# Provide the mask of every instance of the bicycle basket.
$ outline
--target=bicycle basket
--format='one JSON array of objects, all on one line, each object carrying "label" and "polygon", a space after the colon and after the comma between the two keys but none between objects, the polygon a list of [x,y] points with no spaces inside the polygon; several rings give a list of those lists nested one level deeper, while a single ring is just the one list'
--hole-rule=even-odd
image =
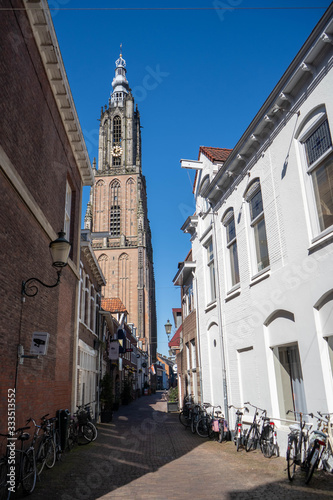
[{"label": "bicycle basket", "polygon": [[88,412],[86,410],[82,409],[78,411],[77,414],[78,421],[80,425],[85,425],[88,421]]}]

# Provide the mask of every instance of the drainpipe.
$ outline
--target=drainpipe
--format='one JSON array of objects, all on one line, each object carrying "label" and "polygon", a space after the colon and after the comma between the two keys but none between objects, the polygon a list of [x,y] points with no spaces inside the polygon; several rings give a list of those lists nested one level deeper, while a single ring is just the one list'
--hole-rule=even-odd
[{"label": "drainpipe", "polygon": [[227,378],[225,360],[225,354],[224,339],[222,323],[223,312],[222,311],[221,293],[220,284],[220,275],[219,270],[217,246],[216,229],[214,216],[218,214],[212,210],[212,221],[214,237],[214,253],[216,257],[216,272],[217,304],[219,327],[220,331],[221,345],[222,367],[223,390],[224,400],[224,414],[227,421],[229,422],[228,399]]},{"label": "drainpipe", "polygon": [[198,357],[199,377],[200,387],[200,391],[201,403],[205,402],[204,401],[203,392],[202,375],[201,354],[200,332],[199,325],[199,319],[198,294],[197,279],[195,273],[194,274],[192,270],[192,276],[195,283],[196,306],[196,325],[197,335]]}]

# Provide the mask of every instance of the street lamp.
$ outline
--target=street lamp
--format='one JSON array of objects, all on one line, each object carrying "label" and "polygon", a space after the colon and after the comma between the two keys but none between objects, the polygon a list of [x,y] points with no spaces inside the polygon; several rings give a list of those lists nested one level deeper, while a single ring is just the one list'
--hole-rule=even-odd
[{"label": "street lamp", "polygon": [[164,327],[165,325],[165,330],[168,337],[168,344],[170,340],[169,336],[170,337],[171,332],[172,328],[172,324],[170,322],[168,318],[166,325],[165,323]]},{"label": "street lamp", "polygon": [[49,247],[52,258],[52,265],[56,268],[57,276],[57,280],[55,284],[49,285],[44,283],[37,278],[31,278],[27,280],[22,282],[22,287],[21,289],[22,297],[27,296],[32,297],[38,294],[38,287],[31,282],[36,282],[48,288],[53,288],[57,286],[60,282],[60,278],[63,266],[64,267],[67,265],[71,244],[64,238],[65,234],[62,230],[58,234],[58,238],[50,243]]}]

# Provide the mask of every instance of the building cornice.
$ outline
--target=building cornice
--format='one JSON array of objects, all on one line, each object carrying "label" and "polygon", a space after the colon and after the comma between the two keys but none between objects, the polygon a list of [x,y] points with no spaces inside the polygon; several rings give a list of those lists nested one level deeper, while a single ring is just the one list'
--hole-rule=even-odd
[{"label": "building cornice", "polygon": [[317,72],[317,67],[324,58],[328,58],[329,68],[333,66],[333,58],[328,55],[332,51],[333,37],[333,4],[331,4],[283,75],[237,143],[229,157],[205,190],[204,194],[214,207],[234,182],[252,167],[259,155],[263,153],[285,122],[297,114],[300,105],[303,101],[298,97],[298,90],[294,96],[293,91],[302,87],[307,81],[307,86],[310,87],[310,80],[320,82],[323,76]]},{"label": "building cornice", "polygon": [[89,186],[93,185],[94,179],[92,168],[74,103],[62,58],[58,42],[54,28],[49,8],[46,0],[23,0],[31,27],[45,70],[48,79],[58,108],[61,119],[69,141],[84,186]]}]

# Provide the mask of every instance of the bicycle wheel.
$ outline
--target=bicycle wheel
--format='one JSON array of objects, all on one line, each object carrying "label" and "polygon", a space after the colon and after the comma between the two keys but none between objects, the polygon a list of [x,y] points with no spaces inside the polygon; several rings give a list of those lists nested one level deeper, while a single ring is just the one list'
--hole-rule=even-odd
[{"label": "bicycle wheel", "polygon": [[261,450],[263,454],[266,458],[271,458],[274,452],[274,444],[273,431],[271,427],[265,429],[264,434],[266,436],[261,439]]},{"label": "bicycle wheel", "polygon": [[56,429],[53,435],[53,439],[56,452],[56,459],[57,461],[61,460],[62,455],[62,451],[60,441],[60,436],[58,430]]},{"label": "bicycle wheel", "polygon": [[227,434],[224,430],[224,422],[223,420],[219,422],[218,442],[220,443],[225,439],[226,441]]},{"label": "bicycle wheel", "polygon": [[255,426],[251,426],[246,438],[246,451],[249,452],[252,448],[255,450],[257,446],[257,431]]},{"label": "bicycle wheel", "polygon": [[42,473],[43,470],[45,465],[46,451],[45,444],[47,443],[43,440],[41,441],[36,454],[36,472],[38,476]]},{"label": "bicycle wheel", "polygon": [[305,484],[309,483],[313,475],[315,469],[318,465],[319,459],[319,450],[318,446],[315,446],[315,443],[312,443],[309,448],[308,450],[306,464],[306,473]]},{"label": "bicycle wheel", "polygon": [[191,429],[191,431],[194,435],[196,432],[196,426],[198,419],[197,420],[197,415],[192,414],[190,425]]},{"label": "bicycle wheel", "polygon": [[33,450],[29,449],[23,456],[22,462],[21,477],[21,482],[23,490],[26,495],[31,494],[34,490],[36,483],[36,466],[34,454]]},{"label": "bicycle wheel", "polygon": [[92,441],[95,441],[98,435],[98,432],[96,427],[91,421],[90,423],[93,427],[94,435]]},{"label": "bicycle wheel", "polygon": [[11,493],[8,488],[7,477],[8,470],[7,467],[7,462],[5,459],[0,461],[0,500],[8,500],[10,497],[10,493]]},{"label": "bicycle wheel", "polygon": [[56,451],[54,442],[52,438],[50,436],[45,443],[45,463],[46,467],[50,469],[55,465],[56,457]]},{"label": "bicycle wheel", "polygon": [[93,424],[89,422],[87,422],[87,423],[80,426],[79,433],[79,444],[87,444],[93,441],[94,434]]},{"label": "bicycle wheel", "polygon": [[297,447],[297,439],[295,438],[290,438],[288,445],[286,459],[287,457],[287,467],[288,477],[291,482],[294,479],[296,467]]},{"label": "bicycle wheel", "polygon": [[77,440],[77,430],[76,425],[72,422],[71,422],[68,429],[67,442],[67,447],[69,451],[73,449],[74,445]]},{"label": "bicycle wheel", "polygon": [[196,431],[199,436],[205,438],[209,436],[210,418],[206,416],[198,420],[196,427]]},{"label": "bicycle wheel", "polygon": [[188,420],[187,416],[185,416],[183,412],[180,412],[179,415],[179,420],[182,425],[186,427],[188,426]]}]

